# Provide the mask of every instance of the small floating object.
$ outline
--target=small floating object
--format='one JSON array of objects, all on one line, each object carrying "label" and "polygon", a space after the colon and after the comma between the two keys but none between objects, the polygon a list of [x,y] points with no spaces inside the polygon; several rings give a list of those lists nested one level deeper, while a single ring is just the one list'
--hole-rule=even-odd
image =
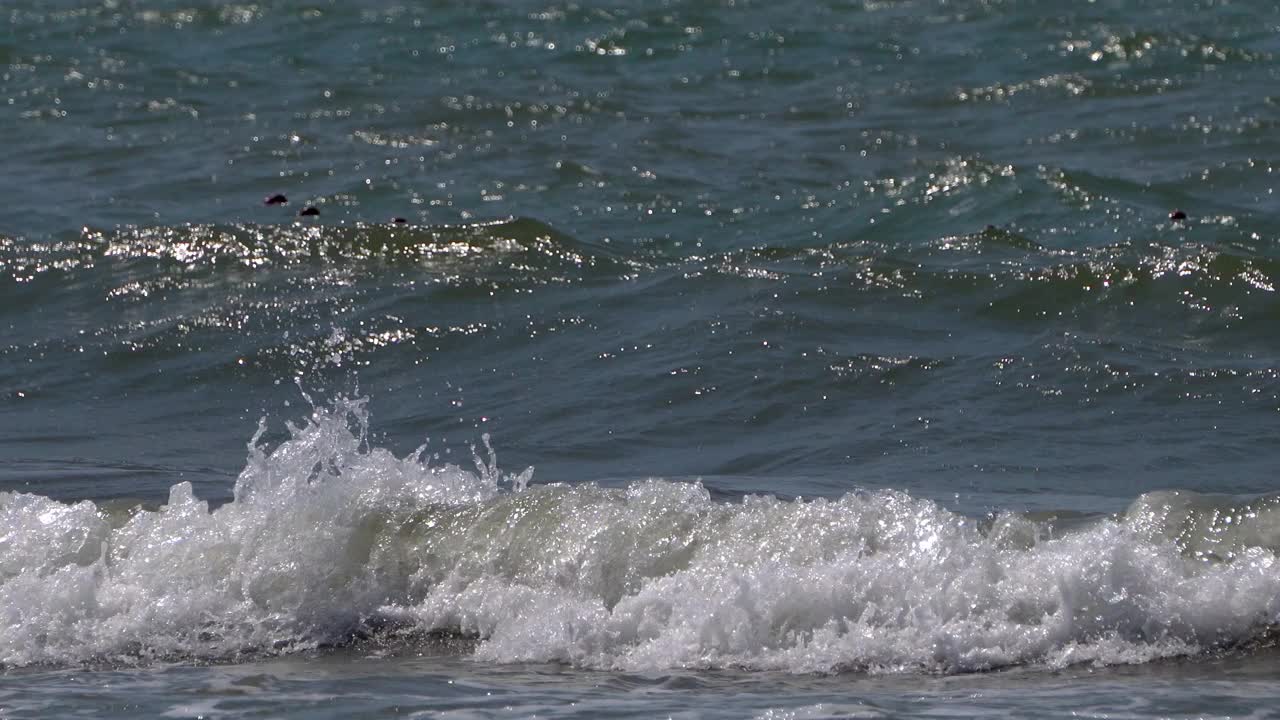
[{"label": "small floating object", "polygon": [[1179,209],[1175,209],[1175,210],[1169,213],[1169,219],[1173,221],[1185,221],[1187,217],[1186,213]]},{"label": "small floating object", "polygon": [[392,218],[392,224],[407,224],[407,219],[403,217],[397,217]]},{"label": "small floating object", "polygon": [[287,204],[288,200],[285,195],[276,193],[264,199],[264,205],[280,205]]},{"label": "small floating object", "polygon": [[320,212],[317,207],[312,206],[308,206],[299,211],[298,215],[302,217],[319,216]]}]

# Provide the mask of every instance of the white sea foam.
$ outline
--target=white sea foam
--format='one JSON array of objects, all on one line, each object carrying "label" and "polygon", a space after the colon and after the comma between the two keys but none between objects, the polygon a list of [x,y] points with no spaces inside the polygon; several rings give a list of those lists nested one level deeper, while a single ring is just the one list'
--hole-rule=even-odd
[{"label": "white sea foam", "polygon": [[834,499],[787,501],[756,495],[734,503],[715,502],[701,485],[649,480],[618,489],[591,485],[526,487],[531,472],[504,476],[490,451],[470,470],[368,446],[363,401],[340,399],[291,430],[291,438],[268,452],[255,434],[231,503],[211,511],[184,482],[173,487],[165,507],[118,516],[87,502],[69,505],[31,494],[0,493],[0,662],[9,667],[34,663],[137,662],[157,657],[219,659],[337,644],[386,624],[475,634],[478,658],[498,662],[557,660],[590,667],[638,670],[732,667],[821,672],[843,669],[960,672],[1023,664],[1130,663],[1252,642],[1280,620],[1276,503],[1270,497],[1246,503],[1185,493],[1143,496],[1126,514],[1063,533],[1011,513],[986,523],[896,491],[858,492]]}]

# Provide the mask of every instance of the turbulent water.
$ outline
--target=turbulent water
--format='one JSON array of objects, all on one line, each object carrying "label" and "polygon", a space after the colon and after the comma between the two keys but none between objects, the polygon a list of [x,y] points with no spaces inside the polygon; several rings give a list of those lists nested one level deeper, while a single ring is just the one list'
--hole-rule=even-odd
[{"label": "turbulent water", "polygon": [[0,209],[0,716],[429,716],[605,717],[1262,716],[1274,705],[1280,601],[1280,488],[1275,481],[1280,395],[1274,172],[1280,9],[1255,1],[1045,3],[1026,0],[552,2],[454,3],[11,0],[0,12],[0,137],[6,138]]}]

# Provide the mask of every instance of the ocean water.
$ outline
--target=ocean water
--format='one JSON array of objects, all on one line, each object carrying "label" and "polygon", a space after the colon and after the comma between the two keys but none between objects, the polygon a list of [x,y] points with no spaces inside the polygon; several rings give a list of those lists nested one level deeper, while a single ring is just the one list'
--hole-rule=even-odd
[{"label": "ocean water", "polygon": [[1262,1],[815,0],[399,2],[379,0],[6,0],[0,13],[0,717],[193,717],[1269,717],[1280,700],[1280,442],[1280,257],[1274,170],[1280,156],[1280,6]]}]

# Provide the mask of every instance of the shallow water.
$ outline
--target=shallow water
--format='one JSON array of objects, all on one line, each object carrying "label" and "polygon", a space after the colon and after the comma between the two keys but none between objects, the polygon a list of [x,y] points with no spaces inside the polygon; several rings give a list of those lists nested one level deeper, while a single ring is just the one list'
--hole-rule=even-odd
[{"label": "shallow water", "polygon": [[0,18],[0,134],[7,139],[0,222],[0,707],[5,715],[322,715],[858,717],[963,715],[1261,716],[1271,704],[1279,573],[1274,430],[1280,408],[1273,183],[1279,10],[1266,2],[866,2],[466,3],[15,0]]},{"label": "shallow water", "polygon": [[[5,701],[15,717],[70,715],[93,703],[96,717],[209,717],[386,717],[419,716],[464,717],[581,717],[605,714],[616,717],[835,718],[934,717],[1023,717],[1030,710],[1043,717],[1268,717],[1267,708],[1276,702],[1274,658],[1244,662],[1218,659],[1168,665],[1068,671],[1049,674],[1020,672],[982,675],[869,678],[856,675],[825,677],[725,672],[677,673],[645,675],[587,672],[551,665],[477,666],[464,660],[431,657],[354,657],[330,655],[208,668],[181,667],[89,673],[64,671],[25,678],[39,689]],[[121,698],[121,685],[130,689],[129,697]]]}]

